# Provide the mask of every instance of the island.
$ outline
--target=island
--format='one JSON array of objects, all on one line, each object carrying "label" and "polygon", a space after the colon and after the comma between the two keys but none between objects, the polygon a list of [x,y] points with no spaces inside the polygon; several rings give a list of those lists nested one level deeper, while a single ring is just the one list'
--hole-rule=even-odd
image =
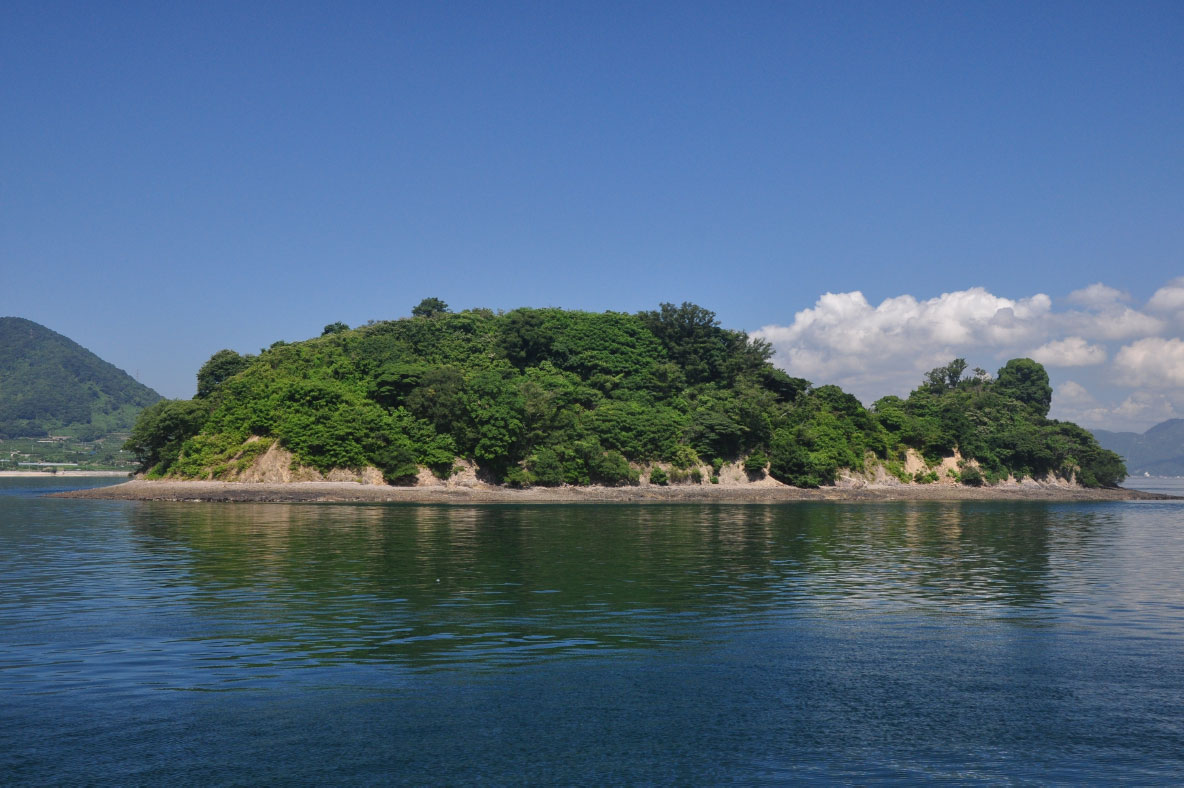
[{"label": "island", "polygon": [[219,350],[198,370],[196,396],[188,400],[161,400],[143,410],[125,446],[140,462],[137,481],[70,495],[185,500],[386,500],[443,501],[674,500],[719,501],[950,499],[993,497],[1113,499],[1148,496],[1117,487],[1127,474],[1121,458],[1076,424],[1048,419],[1052,390],[1045,368],[1029,358],[1011,359],[993,375],[958,358],[930,371],[908,397],[885,396],[868,407],[835,385],[816,386],[773,365],[770,344],[721,326],[712,311],[694,304],[663,304],[653,311],[596,313],[554,308],[450,311],[444,301],[428,297],[408,317],[351,328],[343,323],[328,324],[319,337],[293,343],[277,342],[255,355]]}]

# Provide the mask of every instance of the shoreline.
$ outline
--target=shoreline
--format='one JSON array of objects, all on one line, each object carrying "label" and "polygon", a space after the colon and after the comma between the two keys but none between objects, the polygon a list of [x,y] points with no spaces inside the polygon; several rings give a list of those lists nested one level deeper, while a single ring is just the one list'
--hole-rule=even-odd
[{"label": "shoreline", "polygon": [[790,487],[705,485],[617,487],[576,487],[512,489],[489,485],[459,486],[399,487],[342,482],[257,483],[159,480],[134,480],[117,485],[55,493],[52,498],[193,502],[253,502],[272,503],[339,502],[472,504],[577,503],[724,503],[728,504],[802,502],[1001,501],[1083,502],[1088,501],[1184,500],[1176,496],[1121,488],[1094,489],[1056,485],[1003,485],[992,487],[969,487],[949,485],[874,485],[804,489]]},{"label": "shoreline", "polygon": [[134,474],[130,471],[106,470],[61,470],[55,473],[39,470],[5,470],[0,472],[0,478],[34,478],[89,477],[122,477],[129,478]]}]

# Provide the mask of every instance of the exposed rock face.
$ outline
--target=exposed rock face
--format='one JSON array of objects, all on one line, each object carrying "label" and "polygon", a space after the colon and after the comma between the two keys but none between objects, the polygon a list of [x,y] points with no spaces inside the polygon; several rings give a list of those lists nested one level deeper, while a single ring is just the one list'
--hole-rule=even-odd
[{"label": "exposed rock face", "polygon": [[[232,472],[226,475],[224,481],[251,483],[282,484],[297,482],[355,482],[371,485],[381,485],[385,483],[380,470],[370,465],[358,471],[346,469],[333,469],[326,475],[313,468],[295,464],[293,454],[275,442],[249,466],[241,472]],[[253,437],[248,443],[259,440]]]},{"label": "exposed rock face", "polygon": [[[347,482],[375,486],[387,486],[381,472],[372,465],[359,470],[339,468],[323,473],[314,468],[296,463],[292,453],[274,442],[242,471],[228,471],[217,478],[210,476],[206,481],[214,481],[277,485],[307,482]],[[668,472],[672,469],[669,462],[638,466],[639,480],[636,486],[641,488],[678,487],[774,488],[795,489],[772,478],[765,472],[747,473],[742,461],[722,465],[718,485],[711,485],[712,467],[699,466],[701,481],[654,485],[649,480],[649,472],[657,466]],[[422,466],[412,487],[440,490],[455,489],[488,490],[501,488],[484,479],[477,465],[471,461],[458,458],[448,479],[441,479]],[[833,487],[848,490],[868,488],[921,486],[914,482],[902,482],[886,470],[882,463],[870,458],[863,471],[842,470]],[[938,477],[934,484],[950,487],[961,486],[949,472],[959,472],[963,459],[958,450],[934,466],[929,466],[915,450],[909,449],[905,455],[904,470],[911,476],[919,472],[935,472]],[[1007,479],[996,486],[1070,489],[1078,487],[1073,476],[1067,479],[1050,474],[1043,478]],[[245,445],[257,442],[261,438],[251,437]],[[977,463],[970,459],[969,464],[977,467]]]}]

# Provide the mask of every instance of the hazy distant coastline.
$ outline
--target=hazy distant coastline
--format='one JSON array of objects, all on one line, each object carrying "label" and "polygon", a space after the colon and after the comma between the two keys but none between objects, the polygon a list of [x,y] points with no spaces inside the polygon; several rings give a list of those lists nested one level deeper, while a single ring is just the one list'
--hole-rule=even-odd
[{"label": "hazy distant coastline", "polygon": [[0,478],[45,478],[68,477],[127,477],[131,475],[128,471],[110,470],[59,470],[55,474],[40,470],[5,470],[0,472]]}]

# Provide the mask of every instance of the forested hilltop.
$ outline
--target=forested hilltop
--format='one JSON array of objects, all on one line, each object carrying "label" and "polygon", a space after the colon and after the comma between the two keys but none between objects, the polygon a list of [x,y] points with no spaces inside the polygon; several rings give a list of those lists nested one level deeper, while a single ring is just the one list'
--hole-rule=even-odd
[{"label": "forested hilltop", "polygon": [[33,321],[17,317],[0,317],[0,438],[43,437],[51,433],[87,440],[130,429],[141,409],[161,399],[160,395],[72,340]]},{"label": "forested hilltop", "polygon": [[[1089,486],[1115,486],[1127,473],[1118,455],[1100,448],[1090,433],[1074,424],[1046,419],[1052,392],[1045,369],[1031,359],[1010,360],[994,378],[979,369],[969,375],[961,358],[932,371],[908,398],[884,397],[869,409],[833,384],[816,387],[773,366],[769,344],[720,327],[713,312],[688,302],[635,314],[523,308],[502,314],[480,309],[453,313],[439,299],[424,299],[408,318],[351,328],[339,323],[327,326],[321,337],[291,344],[278,342],[255,357],[220,350],[200,369],[195,399],[162,401],[144,411],[127,444],[149,476],[234,479],[276,443],[293,454],[292,463],[320,470],[378,468],[387,484],[414,484],[423,466],[442,479],[453,473],[459,460],[473,461],[490,480],[515,486],[577,484],[629,485],[643,472],[652,483],[712,483],[725,463],[740,463],[747,472],[804,488],[833,484],[840,470],[865,471],[875,464],[902,481],[935,482],[937,463],[959,450],[963,463],[947,473],[970,485],[1055,474]],[[913,471],[905,459],[917,453],[929,464]]]}]

